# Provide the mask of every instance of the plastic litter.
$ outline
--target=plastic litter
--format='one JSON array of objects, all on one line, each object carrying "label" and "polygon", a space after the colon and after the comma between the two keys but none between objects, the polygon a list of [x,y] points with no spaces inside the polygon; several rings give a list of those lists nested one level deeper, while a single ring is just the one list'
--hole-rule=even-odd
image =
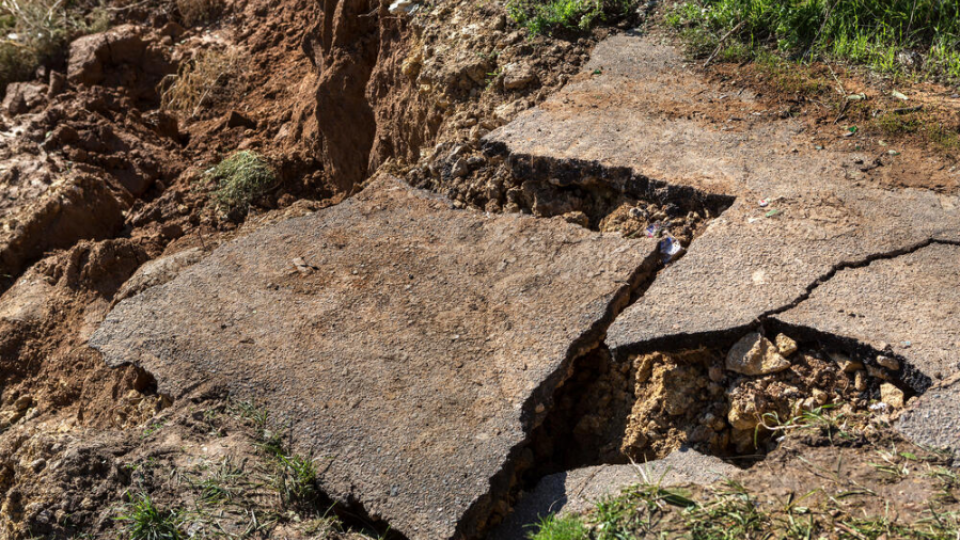
[{"label": "plastic litter", "polygon": [[777,215],[781,213],[782,211],[778,209],[773,209],[765,213],[765,217],[769,218]]},{"label": "plastic litter", "polygon": [[400,12],[411,14],[418,10],[420,6],[419,4],[410,0],[395,0],[388,8],[389,12],[394,14]]},{"label": "plastic litter", "polygon": [[904,94],[898,91],[895,90],[891,92],[891,96],[898,99],[903,101],[907,101],[909,98]]},{"label": "plastic litter", "polygon": [[659,249],[664,263],[669,263],[676,255],[680,253],[683,249],[679,241],[671,237],[667,237],[660,241]]},{"label": "plastic litter", "polygon": [[645,230],[645,235],[649,238],[653,238],[659,236],[661,231],[662,227],[660,223],[654,223],[647,226]]},{"label": "plastic litter", "polygon": [[766,207],[769,205],[769,201],[766,200],[766,199],[762,199],[758,201],[759,206],[762,207]]}]

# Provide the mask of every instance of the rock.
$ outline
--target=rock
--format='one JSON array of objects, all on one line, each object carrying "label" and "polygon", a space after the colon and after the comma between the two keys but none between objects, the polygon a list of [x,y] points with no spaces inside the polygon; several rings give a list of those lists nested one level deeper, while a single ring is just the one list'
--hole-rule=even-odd
[{"label": "rock", "polygon": [[868,387],[867,384],[867,373],[863,370],[859,370],[855,372],[854,381],[854,386],[857,391],[862,392],[866,391]]},{"label": "rock", "polygon": [[58,71],[50,71],[49,82],[47,93],[47,98],[52,99],[65,91],[67,87],[67,79],[65,75]]},{"label": "rock", "polygon": [[900,367],[900,363],[896,359],[883,355],[877,355],[876,360],[877,364],[882,367],[891,371],[899,371]]},{"label": "rock", "polygon": [[30,408],[33,404],[33,400],[31,396],[27,395],[23,395],[18,398],[14,403],[14,407],[18,412],[23,412]]},{"label": "rock", "polygon": [[844,373],[852,374],[860,370],[864,369],[864,364],[857,360],[850,359],[847,355],[840,353],[829,353],[829,356],[840,368]]},{"label": "rock", "polygon": [[569,212],[562,215],[562,218],[568,223],[572,223],[578,225],[582,227],[589,227],[589,219],[587,215],[579,211]]},{"label": "rock", "polygon": [[769,340],[757,333],[751,333],[737,342],[727,354],[725,366],[729,370],[749,376],[765,375],[782,371],[790,367],[790,362],[783,357]]},{"label": "rock", "polygon": [[[382,174],[345,202],[305,216],[267,226],[223,245],[172,280],[119,303],[89,341],[111,367],[135,363],[156,377],[159,393],[181,399],[205,381],[215,382],[237,398],[265,404],[271,418],[282,419],[294,453],[328,457],[318,475],[318,486],[333,500],[361,505],[410,540],[474,539],[493,510],[489,501],[503,500],[523,446],[551,407],[556,388],[569,376],[576,356],[599,342],[617,307],[629,299],[629,280],[649,277],[656,268],[656,241],[619,239],[554,220],[453,209],[451,201]],[[290,262],[298,257],[319,270],[303,276]]]},{"label": "rock", "polygon": [[890,375],[882,369],[868,364],[865,368],[868,375],[873,378],[876,378],[887,381],[891,379]]},{"label": "rock", "polygon": [[35,107],[39,105],[44,101],[47,88],[42,84],[26,82],[15,82],[7,84],[6,93],[1,106],[10,116],[16,116],[28,112]]},{"label": "rock", "polygon": [[239,128],[256,129],[257,125],[257,122],[234,110],[229,113],[225,116],[223,125],[227,128]]},{"label": "rock", "polygon": [[798,346],[795,340],[783,334],[778,334],[775,339],[778,351],[783,357],[788,357],[798,350]]},{"label": "rock", "polygon": [[881,397],[881,401],[894,409],[900,409],[904,407],[905,401],[904,393],[898,388],[892,384],[888,383],[882,383],[880,387]]},{"label": "rock", "polygon": [[148,30],[139,26],[127,24],[116,27],[104,32],[81,37],[71,42],[67,70],[67,78],[72,84],[93,85],[103,83],[107,68],[113,65],[126,64],[144,72],[160,76],[171,67],[148,44],[144,37]]},{"label": "rock", "polygon": [[753,430],[760,422],[760,417],[754,405],[751,401],[734,400],[728,413],[728,422],[737,430]]},{"label": "rock", "polygon": [[200,261],[205,253],[199,248],[191,248],[174,254],[161,257],[148,262],[139,268],[121,287],[116,296],[114,303],[133,296],[153,287],[169,282],[177,276],[183,270]]},{"label": "rock", "polygon": [[467,162],[464,158],[458,158],[454,163],[451,169],[451,174],[455,177],[465,177],[470,174],[470,169]]},{"label": "rock", "polygon": [[524,63],[511,63],[504,66],[503,77],[503,85],[505,90],[517,90],[522,89],[532,84],[537,81],[537,76],[531,67]]}]

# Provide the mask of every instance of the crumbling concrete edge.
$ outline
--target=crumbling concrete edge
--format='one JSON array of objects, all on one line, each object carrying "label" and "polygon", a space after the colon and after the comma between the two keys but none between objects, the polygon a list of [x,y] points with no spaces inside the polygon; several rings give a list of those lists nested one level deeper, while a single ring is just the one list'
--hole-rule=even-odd
[{"label": "crumbling concrete edge", "polygon": [[603,344],[607,330],[623,310],[630,305],[636,291],[642,290],[652,282],[660,265],[658,251],[653,249],[640,265],[615,293],[611,295],[604,314],[599,318],[578,338],[570,345],[560,366],[533,391],[522,406],[520,420],[526,435],[523,440],[510,449],[497,473],[489,479],[489,487],[486,496],[479,498],[465,511],[456,531],[456,538],[479,538],[487,531],[478,529],[477,524],[489,517],[494,504],[509,494],[513,477],[516,473],[521,454],[531,441],[532,433],[553,410],[555,392],[574,374],[576,360]]}]

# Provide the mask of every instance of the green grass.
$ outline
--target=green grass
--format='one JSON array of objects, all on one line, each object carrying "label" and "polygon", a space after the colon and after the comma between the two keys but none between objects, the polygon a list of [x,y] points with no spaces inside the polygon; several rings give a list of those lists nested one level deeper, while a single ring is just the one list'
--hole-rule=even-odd
[{"label": "green grass", "polygon": [[568,516],[560,517],[552,515],[542,519],[538,525],[538,531],[527,536],[532,540],[581,540],[589,538],[589,530],[585,524],[576,516]]},{"label": "green grass", "polygon": [[115,519],[125,523],[125,531],[130,540],[180,540],[186,537],[180,530],[181,517],[178,511],[161,509],[155,506],[151,498],[144,493],[131,498],[124,509],[124,513]]},{"label": "green grass", "polygon": [[266,192],[276,181],[276,175],[274,171],[265,159],[257,153],[250,151],[239,151],[221,162],[209,171],[206,176],[216,182],[216,186],[213,197],[218,208],[225,213],[231,213],[237,211],[243,214],[248,210],[251,203]]},{"label": "green grass", "polygon": [[[844,540],[914,539],[919,540],[955,540],[960,534],[960,516],[931,504],[916,522],[907,523],[897,518],[895,511],[889,510],[881,515],[873,515],[839,503],[840,494],[833,496],[825,492],[816,491],[784,501],[765,500],[762,494],[753,494],[736,482],[728,482],[696,500],[683,491],[645,484],[626,489],[621,495],[600,501],[593,512],[579,516],[550,517],[542,520],[536,533],[528,536],[533,540],[638,540],[651,538],[682,538],[694,540],[731,540],[756,539],[807,540],[821,538]],[[816,494],[823,495],[821,502],[808,506]]]},{"label": "green grass", "polygon": [[[898,53],[912,51],[920,54],[923,59],[919,72],[933,77],[953,80],[960,79],[960,2],[949,0],[689,0],[674,5],[666,14],[666,23],[681,31],[696,54],[707,55],[721,44],[725,59],[749,57],[759,50],[773,50],[791,58],[822,59],[864,64],[884,73],[901,73],[910,70],[898,58]],[[730,32],[728,40],[720,42]]]},{"label": "green grass", "polygon": [[602,21],[611,21],[626,16],[636,3],[632,0],[508,0],[506,6],[509,17],[515,22],[524,27],[533,35],[554,34],[564,31],[585,31]]},{"label": "green grass", "polygon": [[39,65],[60,53],[70,40],[81,35],[106,30],[109,25],[109,17],[106,10],[97,6],[93,9],[76,1],[38,0],[1,0],[0,5],[0,70],[0,90],[5,89],[7,83],[30,79]]}]

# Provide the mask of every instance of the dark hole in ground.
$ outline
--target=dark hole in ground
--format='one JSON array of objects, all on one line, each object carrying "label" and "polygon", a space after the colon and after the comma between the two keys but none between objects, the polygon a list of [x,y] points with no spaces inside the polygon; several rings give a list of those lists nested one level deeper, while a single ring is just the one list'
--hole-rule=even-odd
[{"label": "dark hole in ground", "polygon": [[607,167],[595,162],[515,155],[511,155],[500,145],[488,144],[481,150],[470,146],[449,144],[438,147],[429,167],[412,169],[406,179],[415,186],[439,192],[461,203],[491,212],[524,212],[540,217],[562,216],[565,220],[595,230],[620,233],[627,237],[675,237],[685,248],[710,219],[717,217],[734,202],[734,197],[705,193],[689,187],[673,185],[637,174],[627,167]]}]

